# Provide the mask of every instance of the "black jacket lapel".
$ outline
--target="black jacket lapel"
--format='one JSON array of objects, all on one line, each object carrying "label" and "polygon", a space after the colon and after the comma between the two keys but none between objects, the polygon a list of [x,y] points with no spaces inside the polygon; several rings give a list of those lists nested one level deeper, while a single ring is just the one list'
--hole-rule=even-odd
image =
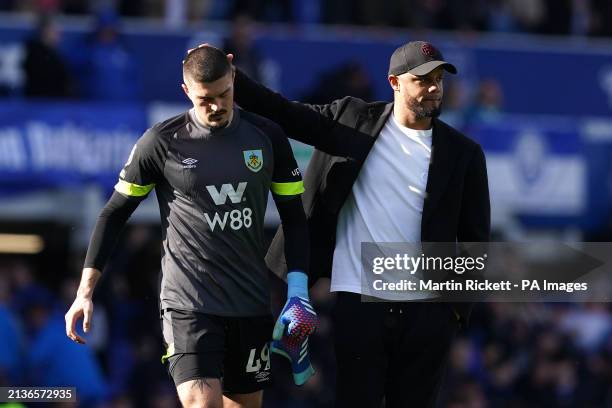
[{"label": "black jacket lapel", "polygon": [[361,129],[363,132],[371,135],[376,139],[381,131],[393,109],[393,103],[388,103],[388,104],[372,106],[365,112],[360,114],[357,120],[356,128],[360,129],[361,123],[363,123],[363,127]]},{"label": "black jacket lapel", "polygon": [[322,200],[331,213],[338,214],[351,190],[368,155],[371,150],[393,107],[392,104],[378,104],[365,109],[354,117],[350,124],[353,132],[357,132],[351,136],[351,143],[346,146],[346,157],[330,157],[331,165],[325,177],[327,181],[334,180],[343,180],[337,182],[333,189],[327,189],[322,195]]}]

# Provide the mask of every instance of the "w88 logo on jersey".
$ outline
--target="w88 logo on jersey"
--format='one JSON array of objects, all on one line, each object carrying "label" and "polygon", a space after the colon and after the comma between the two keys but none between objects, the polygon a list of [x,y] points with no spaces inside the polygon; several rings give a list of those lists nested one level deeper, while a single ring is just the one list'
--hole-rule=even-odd
[{"label": "w88 logo on jersey", "polygon": [[[253,212],[251,208],[246,207],[241,209],[236,209],[229,211],[217,211],[213,213],[204,213],[204,217],[210,228],[213,232],[218,227],[223,231],[228,226],[233,230],[238,230],[242,228],[249,228],[252,224],[252,216]],[[210,195],[214,203],[218,206],[227,204],[228,198],[232,204],[239,204],[246,200],[243,196],[247,186],[247,182],[240,182],[236,188],[231,184],[223,184],[220,189],[213,185],[205,186]]]},{"label": "w88 logo on jersey", "polygon": [[241,210],[235,209],[235,210],[223,212],[214,212],[212,218],[208,213],[204,213],[204,218],[213,232],[218,225],[221,230],[225,230],[226,226],[229,226],[233,230],[238,230],[244,227],[249,229],[252,224],[252,208],[244,208]]}]

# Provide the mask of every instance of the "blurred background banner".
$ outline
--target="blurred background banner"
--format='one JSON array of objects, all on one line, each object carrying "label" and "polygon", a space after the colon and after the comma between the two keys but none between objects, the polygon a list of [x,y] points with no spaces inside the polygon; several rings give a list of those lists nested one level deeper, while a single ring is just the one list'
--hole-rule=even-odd
[{"label": "blurred background banner", "polygon": [[589,174],[589,156],[585,152],[585,147],[588,143],[582,135],[581,122],[575,118],[556,116],[526,115],[498,115],[494,118],[483,119],[470,125],[468,133],[479,141],[487,153],[487,162],[492,202],[500,203],[493,211],[507,211],[515,214],[539,216],[542,222],[546,217],[557,217],[557,221],[565,224],[573,222],[583,225],[590,219],[603,216],[589,210],[587,197],[588,177],[599,177],[598,169],[592,169],[594,174]]},{"label": "blurred background banner", "polygon": [[[605,220],[611,201],[607,179],[601,174],[607,174],[610,161],[604,153],[612,154],[612,120],[546,115],[509,114],[496,112],[481,114],[466,121],[466,132],[483,146],[486,153],[495,223],[509,213],[522,217],[527,227],[574,225],[591,229]],[[85,186],[96,186],[108,195],[132,146],[146,128],[187,108],[183,104],[91,102],[14,101],[0,103],[0,193],[4,196],[50,188],[72,188],[77,190]],[[292,143],[300,167],[305,171],[311,152],[310,148],[298,143]]]},{"label": "blurred background banner", "polygon": [[146,110],[138,104],[128,104],[59,102],[15,102],[13,103],[0,103],[0,194],[7,195],[47,188],[67,188],[80,189],[84,184],[93,182],[108,191],[117,181],[118,171],[126,161],[132,146],[146,127]]}]

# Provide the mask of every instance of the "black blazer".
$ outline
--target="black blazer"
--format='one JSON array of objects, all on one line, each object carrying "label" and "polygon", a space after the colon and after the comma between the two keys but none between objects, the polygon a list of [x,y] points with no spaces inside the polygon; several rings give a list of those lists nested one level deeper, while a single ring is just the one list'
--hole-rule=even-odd
[{"label": "black blazer", "polygon": [[[393,109],[393,103],[376,102],[368,103],[354,97],[346,97],[325,105],[310,105],[291,101],[251,80],[238,70],[235,82],[235,101],[245,109],[269,118],[279,124],[289,137],[316,147],[304,178],[305,190],[303,202],[309,225],[311,260],[310,267],[311,285],[318,277],[330,276],[338,215],[369,152]],[[421,242],[488,242],[490,233],[490,208],[487,173],[484,153],[478,144],[438,119],[433,119],[432,152],[422,218]],[[274,273],[282,277],[287,273],[284,257],[284,234],[280,226],[265,258]],[[465,319],[469,313],[469,305],[456,305],[456,311]]]}]

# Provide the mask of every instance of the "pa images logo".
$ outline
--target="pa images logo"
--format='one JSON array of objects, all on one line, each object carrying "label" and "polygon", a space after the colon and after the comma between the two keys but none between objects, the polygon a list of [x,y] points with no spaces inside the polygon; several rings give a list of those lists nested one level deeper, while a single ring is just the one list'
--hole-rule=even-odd
[{"label": "pa images logo", "polygon": [[243,151],[244,160],[246,165],[248,169],[254,172],[260,171],[263,166],[263,158],[262,149],[252,150]]}]

